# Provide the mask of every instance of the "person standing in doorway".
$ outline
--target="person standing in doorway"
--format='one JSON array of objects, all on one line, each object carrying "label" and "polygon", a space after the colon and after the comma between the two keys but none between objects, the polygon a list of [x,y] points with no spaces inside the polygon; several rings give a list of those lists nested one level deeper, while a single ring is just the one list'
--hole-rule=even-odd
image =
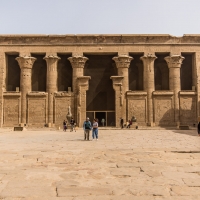
[{"label": "person standing in doorway", "polygon": [[199,122],[197,127],[198,133],[199,137],[200,135],[200,122]]},{"label": "person standing in doorway", "polygon": [[94,119],[93,121],[93,125],[92,136],[94,141],[95,138],[95,136],[97,141],[98,139],[98,123],[96,119]]},{"label": "person standing in doorway", "polygon": [[86,119],[86,122],[85,120],[83,124],[84,134],[84,140],[88,140],[89,141],[90,130],[92,129],[91,125],[91,121],[90,123],[88,116]]},{"label": "person standing in doorway", "polygon": [[103,117],[101,121],[103,127],[105,123],[105,119]]},{"label": "person standing in doorway", "polygon": [[120,124],[122,130],[124,126],[124,122],[123,118],[120,118]]}]

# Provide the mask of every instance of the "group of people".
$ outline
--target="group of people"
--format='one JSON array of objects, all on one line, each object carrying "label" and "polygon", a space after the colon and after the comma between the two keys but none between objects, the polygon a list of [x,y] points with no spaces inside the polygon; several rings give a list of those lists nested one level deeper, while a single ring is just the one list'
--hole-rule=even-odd
[{"label": "group of people", "polygon": [[132,124],[132,120],[128,120],[124,125],[124,119],[122,118],[120,118],[120,126],[122,130],[124,127],[129,128],[130,128],[130,127]]},{"label": "group of people", "polygon": [[[90,123],[88,116],[83,124],[84,134],[84,140],[89,140],[90,134],[91,129],[92,131],[92,137],[94,141],[95,137],[97,141],[98,139],[98,119],[93,119],[93,123],[91,125],[91,121]],[[70,124],[70,131],[71,133],[74,129],[76,133],[76,124],[74,119],[72,117],[69,124]],[[65,119],[63,122],[63,131],[65,131],[66,133],[67,127],[67,122]]]},{"label": "group of people", "polygon": [[[76,124],[74,119],[72,118],[74,117],[72,117],[69,124],[70,128],[70,132],[71,132],[75,131],[76,133]],[[68,127],[67,121],[65,119],[63,122],[63,131],[65,131],[65,133]]]},{"label": "group of people", "polygon": [[92,137],[94,141],[95,137],[97,141],[98,139],[98,119],[93,119],[93,124],[90,123],[92,122],[90,122],[88,117],[87,117],[83,124],[84,134],[84,140],[89,140],[90,134],[91,129],[92,131]]}]

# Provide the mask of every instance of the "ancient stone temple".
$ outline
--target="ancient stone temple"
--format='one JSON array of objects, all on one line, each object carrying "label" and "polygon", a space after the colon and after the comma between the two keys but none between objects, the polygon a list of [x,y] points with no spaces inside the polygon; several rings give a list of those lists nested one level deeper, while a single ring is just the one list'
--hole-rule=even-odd
[{"label": "ancient stone temple", "polygon": [[92,118],[105,119],[107,126],[114,126],[119,127],[119,123],[121,116],[125,121],[130,119],[134,116],[137,120],[138,125],[145,126],[164,126],[191,125],[195,124],[200,113],[199,103],[200,93],[200,35],[185,35],[182,37],[178,37],[167,35],[0,35],[0,123],[1,127],[14,126],[21,124],[28,126],[35,126],[42,127],[46,124],[50,126],[61,126],[63,121],[67,116],[69,106],[78,125],[81,126],[86,117]]}]

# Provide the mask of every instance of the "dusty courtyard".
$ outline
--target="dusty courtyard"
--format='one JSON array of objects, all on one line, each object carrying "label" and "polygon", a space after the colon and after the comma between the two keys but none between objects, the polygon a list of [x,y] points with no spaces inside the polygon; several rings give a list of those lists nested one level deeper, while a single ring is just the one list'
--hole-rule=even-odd
[{"label": "dusty courtyard", "polygon": [[83,141],[83,131],[79,129],[76,133],[50,130],[30,130],[22,132],[14,132],[7,129],[0,129],[0,199],[42,199],[53,200],[51,199],[88,200],[159,200],[164,199],[169,200],[173,199],[182,200],[195,200],[200,199],[200,139],[195,130],[187,130],[183,131],[177,130],[99,130],[99,141]]}]

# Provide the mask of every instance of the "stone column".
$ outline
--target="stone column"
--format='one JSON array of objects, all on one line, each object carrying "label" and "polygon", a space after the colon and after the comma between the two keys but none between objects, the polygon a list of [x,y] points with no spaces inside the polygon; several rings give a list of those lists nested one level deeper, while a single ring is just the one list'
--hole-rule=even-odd
[{"label": "stone column", "polygon": [[27,93],[31,92],[32,88],[31,82],[32,74],[32,67],[36,59],[36,58],[29,56],[21,56],[16,58],[16,60],[17,60],[21,70],[20,81],[21,100],[21,122],[22,124],[26,124],[27,120],[27,101],[26,96],[27,98]]},{"label": "stone column", "polygon": [[77,105],[76,103],[77,109],[77,125],[80,127],[82,127],[83,123],[86,119],[86,92],[89,88],[89,80],[92,78],[89,76],[80,76],[82,77],[77,77],[77,94],[78,92],[77,101]]},{"label": "stone column", "polygon": [[77,56],[69,57],[68,59],[70,62],[72,66],[73,70],[73,79],[72,88],[74,95],[74,118],[77,123],[79,121],[78,116],[78,101],[77,103],[78,99],[77,99],[79,88],[78,89],[77,78],[79,77],[83,77],[84,75],[84,68],[85,64],[88,59],[87,57],[81,56],[75,55]]},{"label": "stone column", "polygon": [[6,70],[5,65],[6,67],[5,62],[5,54],[6,53],[2,52],[0,54],[0,127],[2,127],[3,121],[3,101],[4,103],[3,98],[3,93],[5,89],[6,81],[5,68]]},{"label": "stone column", "polygon": [[140,58],[143,62],[143,70],[144,68],[143,75],[143,86],[145,91],[147,91],[147,125],[154,126],[153,115],[153,99],[152,94],[155,89],[154,78],[154,62],[157,57],[153,54],[146,54]]},{"label": "stone column", "polygon": [[49,55],[44,57],[44,61],[45,59],[47,63],[47,83],[46,88],[48,95],[48,124],[50,128],[54,122],[54,93],[57,92],[57,65],[58,61],[60,58],[58,56],[54,55]]},{"label": "stone column", "polygon": [[185,58],[180,55],[171,55],[173,56],[169,56],[165,57],[165,59],[168,65],[169,71],[169,89],[174,91],[174,100],[175,118],[175,122],[176,122],[178,126],[180,122],[179,109],[179,93],[181,89],[180,76],[180,70],[182,62],[184,59]]},{"label": "stone column", "polygon": [[120,118],[122,117],[124,120],[125,123],[125,118],[123,118],[123,99],[124,101],[123,89],[122,84],[123,86],[123,81],[124,77],[122,76],[111,76],[111,78],[113,82],[113,88],[115,91],[115,115],[116,127],[120,127]]},{"label": "stone column", "polygon": [[[114,57],[113,60],[115,61],[117,69],[118,69],[118,76],[119,76],[123,77],[123,81],[121,89],[122,89],[123,100],[126,99],[126,93],[129,89],[129,79],[128,68],[130,67],[130,63],[133,58],[127,55],[119,55],[118,57]],[[122,111],[121,116],[124,120],[125,123],[127,119],[126,110],[127,110],[126,105],[126,100],[122,102]],[[118,96],[114,97],[117,98],[117,97]]]}]

